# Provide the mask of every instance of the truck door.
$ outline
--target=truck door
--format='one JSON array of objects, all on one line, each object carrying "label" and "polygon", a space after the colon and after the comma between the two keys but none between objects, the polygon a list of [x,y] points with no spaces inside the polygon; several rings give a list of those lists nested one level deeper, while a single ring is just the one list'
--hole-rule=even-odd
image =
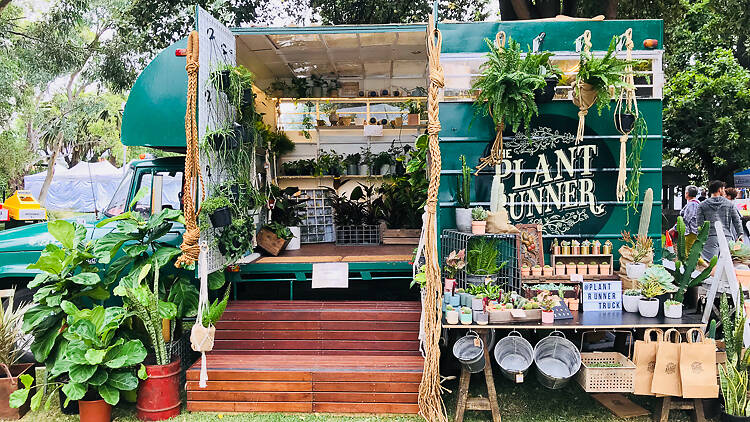
[{"label": "truck door", "polygon": [[[199,59],[198,82],[197,110],[198,136],[199,140],[203,140],[206,134],[225,126],[227,122],[233,122],[235,117],[235,110],[224,93],[218,91],[211,82],[211,75],[225,65],[236,65],[236,51],[235,36],[230,30],[199,6],[196,6],[196,29],[199,34]],[[200,158],[205,186],[215,186],[225,180],[226,176],[223,171],[224,167],[216,155],[209,157],[205,151],[201,151]],[[208,273],[223,269],[226,261],[217,248],[213,246],[213,233],[201,232],[201,241],[206,241],[209,246],[208,261]],[[211,192],[204,192],[207,197]]]}]

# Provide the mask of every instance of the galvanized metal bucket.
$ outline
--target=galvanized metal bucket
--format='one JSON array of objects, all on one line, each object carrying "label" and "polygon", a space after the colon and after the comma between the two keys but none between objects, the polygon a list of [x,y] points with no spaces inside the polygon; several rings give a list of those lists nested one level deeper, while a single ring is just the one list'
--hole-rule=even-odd
[{"label": "galvanized metal bucket", "polygon": [[474,373],[481,372],[485,367],[484,349],[482,340],[476,332],[470,331],[465,336],[457,340],[453,347],[453,354],[466,368],[469,372]]},{"label": "galvanized metal bucket", "polygon": [[507,336],[499,340],[494,351],[494,357],[500,368],[503,375],[510,380],[519,383],[523,381],[533,362],[534,358],[534,352],[533,348],[529,342],[521,336],[520,332],[513,330]]},{"label": "galvanized metal bucket", "polygon": [[539,341],[534,349],[534,362],[536,365],[536,370],[537,378],[541,384],[550,389],[558,389],[566,385],[577,373],[581,365],[581,357],[580,352],[574,344],[565,338],[562,332],[555,330],[547,337]]}]

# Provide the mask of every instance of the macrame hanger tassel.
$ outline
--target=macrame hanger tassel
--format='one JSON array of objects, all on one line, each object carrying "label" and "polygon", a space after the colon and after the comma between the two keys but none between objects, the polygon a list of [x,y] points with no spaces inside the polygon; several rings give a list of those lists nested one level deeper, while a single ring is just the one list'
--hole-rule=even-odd
[{"label": "macrame hanger tassel", "polygon": [[[590,93],[586,92],[585,96],[583,89],[583,82],[577,77],[575,82],[577,87],[578,95],[574,95],[574,102],[579,108],[578,116],[579,120],[576,134],[575,143],[577,145],[583,140],[585,127],[585,118],[588,112],[588,110],[593,104],[593,100],[587,97]],[[586,57],[590,56],[590,50],[592,46],[591,41],[591,32],[586,29],[580,39],[583,44],[583,55]]]},{"label": "macrame hanger tassel", "polygon": [[[206,241],[200,243],[199,267],[200,281],[199,297],[196,320],[195,324],[202,328],[203,326],[202,316],[208,305],[208,280],[207,259],[206,254],[208,249]],[[205,335],[198,346],[198,349],[201,350],[201,366],[199,382],[199,388],[206,388],[208,378],[205,351],[203,351],[203,344],[206,338]]]},{"label": "macrame hanger tassel", "polygon": [[[633,127],[625,129],[622,125],[621,117],[623,113],[630,113],[638,120],[638,111],[635,93],[634,78],[632,65],[628,64],[625,69],[623,79],[628,87],[622,89],[619,96],[613,117],[616,129],[622,134],[619,139],[620,143],[619,165],[618,170],[618,177],[616,185],[616,197],[619,202],[625,201],[627,192],[627,142]],[[624,44],[626,48],[626,59],[629,63],[632,59],[632,52],[634,45],[632,38],[632,28],[628,28],[622,36],[624,39]]]}]

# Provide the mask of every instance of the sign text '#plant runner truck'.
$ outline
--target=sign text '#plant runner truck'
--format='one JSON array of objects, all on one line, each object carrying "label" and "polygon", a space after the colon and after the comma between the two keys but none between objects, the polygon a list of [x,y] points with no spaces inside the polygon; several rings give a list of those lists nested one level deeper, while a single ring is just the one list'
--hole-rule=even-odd
[{"label": "sign text '#plant runner truck'", "polygon": [[[555,238],[618,241],[622,229],[636,227],[642,207],[652,208],[649,235],[658,240],[661,201],[641,203],[646,188],[661,192],[661,50],[643,48],[645,39],[662,40],[661,21],[579,21],[438,23],[443,39],[439,55],[446,79],[439,100],[441,170],[437,214],[437,232],[456,227],[454,208],[458,208],[457,178],[463,174],[460,155],[473,172],[465,208],[482,206],[493,211],[506,210],[511,224],[541,224],[547,242]],[[424,24],[228,29],[197,7],[196,27],[199,50],[195,83],[199,168],[204,184],[188,177],[188,183],[206,187],[187,201],[203,202],[212,212],[231,207],[235,218],[221,232],[201,227],[201,238],[210,245],[208,272],[223,270],[227,264],[241,262],[230,275],[235,298],[265,299],[271,297],[293,298],[297,288],[310,292],[312,265],[311,261],[277,263],[245,261],[270,210],[258,194],[270,184],[313,191],[324,187],[343,190],[351,196],[361,180],[360,193],[372,188],[373,175],[385,179],[369,160],[369,174],[341,176],[336,162],[321,170],[321,163],[338,153],[380,156],[402,138],[411,147],[424,129],[417,105],[426,100],[424,87],[430,84]],[[160,53],[139,76],[125,106],[121,133],[122,143],[185,153],[188,92],[185,51],[188,39],[182,39]],[[499,108],[481,113],[482,101],[475,102],[475,91],[488,51],[494,48],[484,40],[502,39],[503,48],[514,49],[514,43],[549,52],[560,78],[546,102],[539,101],[537,116],[519,116]],[[184,209],[184,197],[169,198],[164,185],[187,183],[184,156],[133,163],[106,212],[109,218],[124,213],[132,202],[134,210],[147,215],[153,207]],[[5,284],[24,284],[35,275],[25,267],[36,261],[45,245],[53,241],[43,224],[0,232],[0,277]],[[409,259],[376,262],[353,258],[348,265],[348,278],[369,287],[350,290],[358,299],[389,294],[383,283],[407,287],[412,277]],[[591,64],[615,54],[639,60],[630,64],[638,71],[627,96],[611,103],[592,75],[597,73],[578,64],[583,53]],[[312,243],[327,239],[325,202],[315,197],[306,210],[316,223],[303,226],[302,241]],[[315,176],[281,175],[276,168],[292,168],[314,156]],[[271,145],[269,133],[282,133],[294,142],[294,150],[282,154]],[[176,223],[165,240],[176,247],[182,243],[184,228]],[[626,114],[637,97],[637,121],[625,128]],[[98,238],[113,229],[89,226],[88,236]],[[244,79],[252,80],[252,96],[241,89]],[[546,82],[542,75],[529,85],[541,90]],[[303,76],[312,82],[310,86],[295,86]],[[238,63],[251,72],[233,74]],[[626,40],[631,33],[632,43],[613,43],[613,38]],[[248,120],[261,129],[247,132]],[[329,97],[314,94],[328,86]],[[267,135],[262,144],[254,136],[261,132]],[[377,130],[364,123],[386,123]],[[151,193],[136,199],[142,187]]]}]

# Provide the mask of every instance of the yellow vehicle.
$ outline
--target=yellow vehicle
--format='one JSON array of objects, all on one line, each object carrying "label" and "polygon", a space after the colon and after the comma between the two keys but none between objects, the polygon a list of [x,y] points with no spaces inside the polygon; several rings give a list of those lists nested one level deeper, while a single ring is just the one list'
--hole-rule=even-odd
[{"label": "yellow vehicle", "polygon": [[7,213],[5,228],[12,228],[47,220],[47,214],[46,209],[41,206],[34,198],[30,191],[18,190],[2,204],[2,211]]}]

